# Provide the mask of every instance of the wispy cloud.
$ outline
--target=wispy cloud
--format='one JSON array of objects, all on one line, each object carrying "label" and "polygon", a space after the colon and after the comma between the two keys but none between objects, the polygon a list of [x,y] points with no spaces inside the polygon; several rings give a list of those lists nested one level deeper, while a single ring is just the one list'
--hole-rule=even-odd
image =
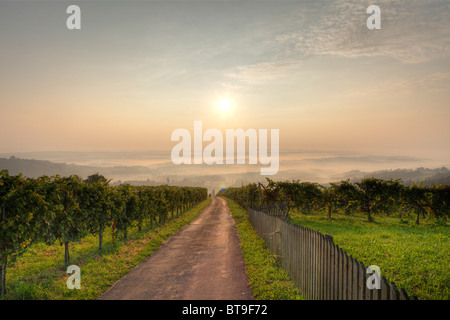
[{"label": "wispy cloud", "polygon": [[278,79],[284,76],[290,72],[297,69],[302,65],[302,61],[292,60],[281,60],[283,61],[266,62],[242,66],[237,67],[235,71],[227,73],[225,77],[232,79],[245,83],[250,84],[256,84]]},{"label": "wispy cloud", "polygon": [[450,56],[450,30],[447,25],[450,20],[450,2],[445,0],[427,1],[418,0],[404,1],[381,0],[376,3],[381,9],[381,30],[367,30],[366,21],[369,16],[366,12],[368,4],[360,1],[350,1],[334,2],[325,7],[318,8],[315,14],[319,17],[316,23],[305,23],[299,20],[297,30],[277,35],[276,40],[280,46],[286,46],[295,47],[295,53],[302,56],[331,55],[349,57],[372,56],[390,56],[407,63],[416,63],[428,61],[435,58]]},{"label": "wispy cloud", "polygon": [[396,80],[392,80],[381,83],[377,86],[368,88],[364,90],[352,90],[350,91],[352,95],[362,95],[360,96],[373,95],[383,93],[395,93],[400,94],[422,92],[450,92],[450,72],[436,72],[421,77],[405,78]]},{"label": "wispy cloud", "polygon": [[[381,9],[381,30],[369,30],[365,24],[369,16],[366,11],[369,3],[355,0],[325,2],[307,1],[292,4],[291,11],[286,13],[286,17],[282,28],[274,28],[266,36],[263,47],[266,51],[264,56],[258,56],[258,63],[251,61],[223,71],[228,86],[235,88],[248,84],[262,84],[291,75],[302,68],[309,59],[322,56],[351,58],[390,57],[406,64],[414,64],[432,61],[434,59],[450,57],[450,1],[444,0],[425,1],[421,0],[402,1],[396,0],[381,0],[376,3]],[[409,79],[395,85],[404,87],[401,90],[408,90],[419,87],[426,90],[447,90],[447,86],[444,82],[447,78],[446,73],[431,75],[422,79]],[[250,37],[238,47],[250,47],[255,44]]]}]

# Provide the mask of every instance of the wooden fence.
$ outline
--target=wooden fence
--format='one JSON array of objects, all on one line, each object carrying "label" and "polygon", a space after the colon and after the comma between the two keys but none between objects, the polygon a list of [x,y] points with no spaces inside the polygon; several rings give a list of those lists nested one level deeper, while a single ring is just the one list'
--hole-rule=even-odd
[{"label": "wooden fence", "polygon": [[[403,300],[418,299],[414,295],[411,299],[403,288],[399,290],[393,282],[389,284],[385,277],[369,272],[363,264],[334,244],[331,236],[324,235],[314,230],[306,228],[290,223],[279,217],[250,208],[248,209],[250,222],[266,243],[271,252],[276,255],[285,269],[297,285],[302,294],[308,299],[319,300]],[[369,289],[368,281],[373,284],[378,280],[380,284],[380,289]]]}]

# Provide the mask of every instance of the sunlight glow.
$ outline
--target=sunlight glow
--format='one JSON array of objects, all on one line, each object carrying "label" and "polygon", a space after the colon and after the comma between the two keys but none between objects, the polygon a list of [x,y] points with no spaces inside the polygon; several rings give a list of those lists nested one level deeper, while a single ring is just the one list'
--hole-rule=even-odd
[{"label": "sunlight glow", "polygon": [[231,107],[231,104],[230,100],[226,99],[221,99],[219,103],[219,108],[220,106],[221,111],[225,112],[229,111]]}]

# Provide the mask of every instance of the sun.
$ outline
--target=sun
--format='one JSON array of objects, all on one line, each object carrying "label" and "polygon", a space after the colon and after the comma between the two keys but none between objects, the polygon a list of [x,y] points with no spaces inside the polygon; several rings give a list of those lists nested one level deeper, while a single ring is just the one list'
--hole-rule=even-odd
[{"label": "sun", "polygon": [[228,99],[221,99],[219,102],[219,107],[221,111],[226,112],[230,110],[231,108],[231,101]]}]

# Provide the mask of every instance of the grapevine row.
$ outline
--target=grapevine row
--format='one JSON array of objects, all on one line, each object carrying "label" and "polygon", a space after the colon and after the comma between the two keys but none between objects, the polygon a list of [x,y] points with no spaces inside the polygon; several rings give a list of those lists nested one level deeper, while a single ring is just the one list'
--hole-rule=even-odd
[{"label": "grapevine row", "polygon": [[273,181],[268,179],[266,185],[252,183],[245,186],[228,188],[222,193],[245,207],[274,203],[287,202],[291,209],[296,209],[300,212],[310,214],[314,211],[326,211],[329,218],[335,213],[352,214],[356,211],[364,212],[368,217],[369,222],[373,220],[373,215],[383,213],[389,215],[397,213],[401,219],[403,214],[416,213],[416,223],[419,224],[420,217],[430,216],[440,219],[446,220],[450,214],[450,185],[438,185],[427,187],[415,184],[408,186],[403,185],[400,180],[388,180],[368,178],[356,183],[352,183],[346,180],[324,186],[314,182],[286,181]]},{"label": "grapevine row", "polygon": [[51,177],[45,176],[37,178],[26,178],[21,175],[10,176],[7,170],[0,171],[0,262],[1,270],[0,295],[5,293],[5,275],[8,258],[21,252],[32,243],[43,241],[49,245],[58,241],[65,246],[65,263],[69,265],[69,244],[80,239],[89,233],[98,236],[99,242],[99,250],[102,251],[103,235],[106,228],[111,227],[113,231],[113,240],[118,232],[126,239],[128,228],[135,224],[140,230],[144,223],[163,223],[170,217],[177,216],[199,202],[207,198],[207,189],[198,187],[154,186],[134,186],[128,185],[110,186],[107,180],[89,181],[83,181],[77,176],[64,177],[58,176]]}]

